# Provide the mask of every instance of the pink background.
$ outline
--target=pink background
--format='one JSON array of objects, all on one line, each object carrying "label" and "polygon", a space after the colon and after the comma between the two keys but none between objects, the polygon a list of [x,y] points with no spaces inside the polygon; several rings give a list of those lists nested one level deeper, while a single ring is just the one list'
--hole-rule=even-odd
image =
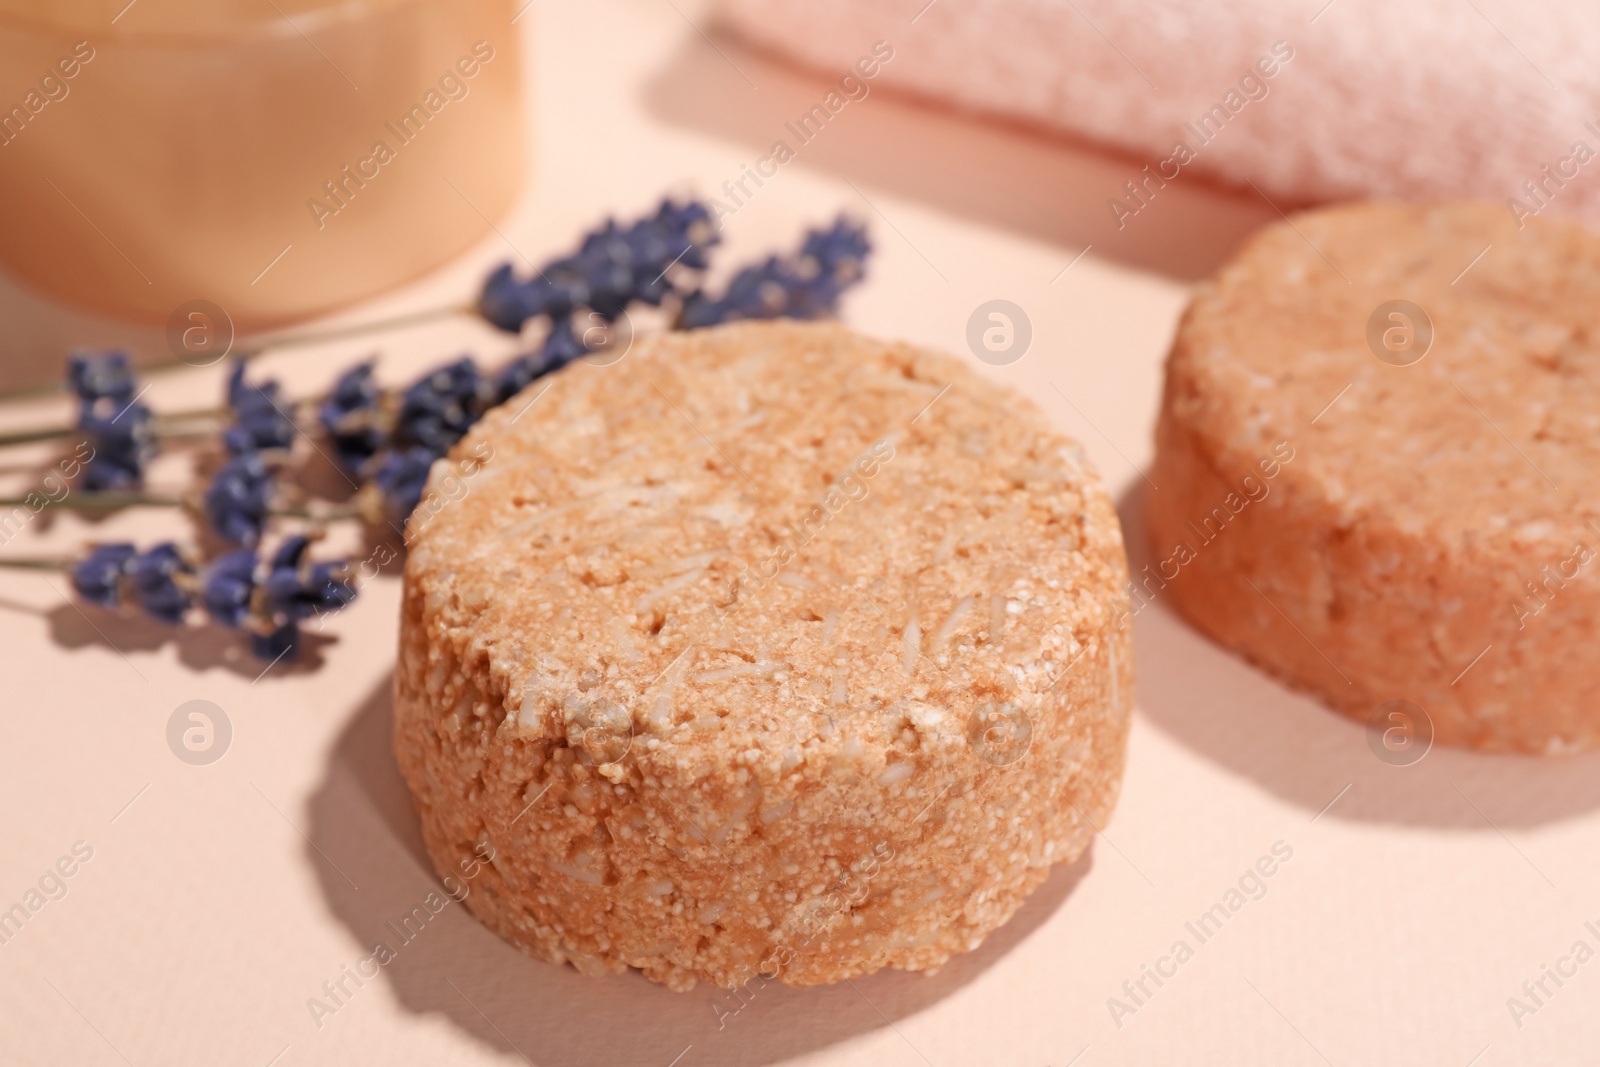
[{"label": "pink background", "polygon": [[[305,1003],[437,887],[387,746],[398,579],[384,576],[314,641],[304,664],[265,675],[228,634],[179,635],[69,607],[61,578],[0,573],[0,641],[6,667],[0,909],[11,906],[80,839],[95,853],[0,954],[0,1061],[33,1064],[533,1063],[545,1067],[622,1064],[1082,1064],[1538,1064],[1590,1062],[1600,1034],[1600,963],[1588,963],[1518,1028],[1505,1001],[1572,946],[1600,916],[1600,758],[1547,762],[1436,751],[1404,770],[1376,760],[1360,727],[1290,693],[1198,637],[1158,602],[1136,618],[1139,689],[1123,801],[1089,856],[1057,873],[1010,924],[934,978],[890,972],[820,990],[765,989],[719,1033],[712,989],[676,995],[635,976],[594,980],[522,957],[453,904],[318,1029]],[[1139,170],[1131,160],[877,92],[854,105],[728,221],[724,264],[791,242],[802,227],[846,209],[870,220],[877,245],[870,282],[847,300],[846,319],[863,330],[964,354],[967,315],[996,296],[1027,309],[1035,341],[1020,363],[979,369],[1028,393],[1088,448],[1122,505],[1134,554],[1163,356],[1191,283],[1276,212],[1259,198],[1180,178],[1116,240],[1104,231],[1104,200]],[[822,97],[826,81],[701,32],[702,8],[647,0],[538,0],[516,26],[530,46],[534,179],[502,234],[425,282],[344,316],[351,321],[458,297],[504,257],[542,260],[606,212],[639,213],[666,187],[710,193],[766,153],[785,121]],[[57,366],[67,340],[108,340],[127,331],[46,308],[8,284],[0,303],[18,353],[9,376]],[[473,324],[446,323],[381,340],[381,376],[394,383],[466,347],[493,363],[510,348]],[[221,705],[235,730],[230,751],[210,767],[184,765],[166,748],[167,717],[192,698]],[[69,553],[87,537],[153,539],[173,520],[146,512],[91,526],[65,515],[0,547],[0,554]],[[1203,946],[1185,929],[1280,840],[1294,856]],[[352,343],[272,357],[261,367],[306,394],[374,345]],[[1119,1028],[1106,1004],[1183,937],[1197,951]],[[157,410],[207,402],[220,390],[220,370],[161,378],[148,397]],[[18,426],[63,414],[65,405],[44,402],[13,416]],[[173,485],[183,466],[166,462],[152,480]],[[30,465],[0,471],[20,488]]]}]

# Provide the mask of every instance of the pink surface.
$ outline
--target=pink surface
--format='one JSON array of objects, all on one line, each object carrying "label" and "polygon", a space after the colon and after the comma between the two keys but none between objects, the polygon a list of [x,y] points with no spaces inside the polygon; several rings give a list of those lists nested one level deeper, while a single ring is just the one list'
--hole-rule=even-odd
[{"label": "pink surface", "polygon": [[[1598,949],[1600,765],[1432,753],[1410,769],[1380,763],[1359,727],[1287,692],[1187,629],[1158,602],[1136,618],[1139,694],[1123,801],[1086,860],[1058,872],[1006,928],[933,979],[887,972],[837,988],[763,991],[719,1032],[713,989],[677,995],[635,977],[594,980],[521,957],[452,904],[318,1026],[306,1002],[395,936],[387,927],[438,890],[387,743],[398,584],[385,576],[317,639],[304,666],[265,674],[223,634],[174,636],[78,613],[44,577],[0,574],[0,639],[6,670],[0,909],[20,900],[81,840],[94,854],[0,951],[0,1062],[28,1064],[404,1064],[907,1064],[1551,1064],[1591,1062],[1600,1033],[1600,964],[1585,963],[1517,1019],[1506,1003],[1583,941]],[[856,327],[965,354],[967,317],[982,301],[1004,297],[1027,310],[1035,340],[1020,362],[981,370],[1025,390],[1088,449],[1120,500],[1135,548],[1163,355],[1187,292],[1176,279],[1206,270],[1272,209],[1185,179],[1140,224],[1142,242],[1083,250],[1082,224],[1123,179],[1126,161],[873,93],[726,220],[729,263],[790,240],[801,226],[847,208],[871,220],[878,245],[871,280],[846,306]],[[536,64],[536,176],[503,236],[424,284],[351,314],[362,318],[465,294],[485,267],[517,252],[538,260],[604,212],[642,209],[667,185],[714,190],[765,155],[787,120],[828,90],[824,80],[786,70],[722,37],[702,38],[703,11],[640,0],[541,1],[519,23]],[[438,325],[384,341],[381,376],[395,382],[466,346],[495,361],[507,346],[469,325]],[[228,754],[207,768],[179,762],[164,735],[174,708],[196,698],[221,705],[235,731]],[[168,526],[156,512],[90,525],[65,517],[0,546],[0,555],[69,551],[87,537],[152,537]],[[0,292],[24,352],[99,330]],[[307,393],[370,346],[352,344],[272,358],[264,367]],[[221,386],[216,371],[160,380],[149,397],[157,409],[206,402]],[[1185,926],[1242,888],[1240,907],[1203,943]],[[1246,878],[1275,848],[1293,854],[1258,881]],[[1147,964],[1171,975],[1133,997]],[[61,409],[44,403],[14,418],[28,424]]]}]

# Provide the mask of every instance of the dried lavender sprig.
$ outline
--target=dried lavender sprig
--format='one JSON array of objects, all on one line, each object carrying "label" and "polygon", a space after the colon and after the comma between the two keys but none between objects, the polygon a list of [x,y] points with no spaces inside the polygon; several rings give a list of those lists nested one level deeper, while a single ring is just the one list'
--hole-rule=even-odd
[{"label": "dried lavender sprig", "polygon": [[[541,349],[514,358],[490,381],[468,356],[430,371],[404,390],[387,393],[375,384],[370,360],[343,374],[321,403],[317,415],[339,461],[353,475],[369,480],[358,501],[368,521],[403,522],[419,501],[432,460],[444,454],[488,408],[507,399],[538,378],[567,365],[589,351],[572,329],[570,314],[555,317]],[[690,328],[741,318],[818,317],[835,312],[841,293],[860,280],[870,247],[864,228],[842,216],[831,227],[810,230],[796,254],[771,258],[737,272],[723,297],[711,298],[698,291],[685,298],[675,325]],[[213,529],[232,542],[251,545],[261,538],[269,515],[296,513],[293,509],[272,508],[272,477],[257,450],[287,448],[297,430],[274,381],[246,385],[241,361],[230,372],[228,396],[235,419],[226,436],[235,458],[219,470],[204,498],[204,510]],[[626,258],[627,242],[645,231],[659,238],[650,219],[622,231],[613,223],[584,239],[585,263],[600,262],[602,275]],[[130,395],[134,384],[122,356],[120,365],[73,364],[74,383],[81,394]],[[696,267],[704,266],[703,248],[690,240],[686,228],[676,244],[663,240],[660,245]],[[591,297],[603,287],[583,282],[593,301],[617,315],[627,295],[619,276],[610,303]],[[657,218],[674,210],[692,227],[702,213],[693,203],[680,209],[665,201]],[[666,268],[653,276],[631,275],[634,284],[661,285]],[[660,301],[665,292],[634,293],[629,299]],[[587,269],[575,258],[558,262],[573,270]]]},{"label": "dried lavender sprig", "polygon": [[[83,513],[103,513],[138,507],[184,509],[192,511],[203,510],[203,505],[193,497],[160,495],[141,492],[103,491],[90,493],[74,493],[56,500],[36,494],[20,497],[0,497],[0,508],[27,507],[35,511],[51,508]],[[332,522],[366,517],[359,508],[275,503],[266,511],[269,517],[298,518]]]},{"label": "dried lavender sprig", "polygon": [[0,558],[0,567],[68,571],[75,593],[87,603],[110,609],[136,607],[155,620],[171,625],[183,625],[197,606],[219,624],[250,633],[254,654],[269,661],[293,657],[298,647],[301,621],[341,609],[353,601],[358,591],[346,561],[312,561],[305,553],[314,538],[299,533],[284,539],[269,558],[248,549],[231,552],[204,564],[193,549],[165,541],[142,552],[129,542],[96,545],[81,560]]},{"label": "dried lavender sprig", "polygon": [[694,329],[742,319],[819,318],[836,315],[841,294],[864,279],[865,261],[872,248],[863,225],[842,215],[829,227],[809,229],[798,251],[788,256],[773,256],[743,268],[734,275],[722,296],[714,298],[698,290],[685,297],[675,325],[681,329]]},{"label": "dried lavender sprig", "polygon": [[573,331],[569,319],[556,320],[539,348],[512,358],[491,376],[481,371],[471,357],[465,356],[425,372],[410,385],[398,390],[383,390],[373,379],[371,362],[361,363],[340,377],[319,410],[319,419],[336,457],[351,477],[368,478],[394,456],[423,450],[436,458],[446,453],[487,410],[509,399],[536,379],[561,368],[592,351]]},{"label": "dried lavender sprig", "polygon": [[142,394],[127,351],[115,350],[101,353],[75,352],[68,357],[66,382],[80,404],[76,426],[36,427],[0,435],[0,446],[21,444],[68,436],[84,430],[86,424],[98,415],[116,423],[125,417],[131,420],[129,424],[142,423],[153,433],[157,433],[164,420],[179,426],[190,419],[217,415],[211,411],[188,411],[157,415],[137,403]]},{"label": "dried lavender sprig", "polygon": [[246,549],[225,554],[213,563],[209,580],[202,589],[202,600],[209,615],[218,622],[243,628],[251,632],[253,652],[262,659],[292,658],[297,652],[300,635],[299,623],[307,618],[342,609],[355,599],[357,591],[347,562],[313,562],[305,554],[313,538],[304,534],[294,534],[284,539],[270,558]]},{"label": "dried lavender sprig", "polygon": [[[226,409],[196,409],[179,412],[154,412],[147,424],[155,438],[162,440],[207,437],[215,434],[226,425],[224,419],[227,414]],[[18,445],[70,438],[80,432],[76,426],[40,426],[23,430],[0,434],[0,448]]]},{"label": "dried lavender sprig", "polygon": [[634,300],[657,306],[676,291],[670,274],[677,270],[687,274],[707,268],[706,250],[721,242],[706,204],[695,200],[679,203],[665,198],[654,213],[625,226],[608,219],[600,228],[585,235],[577,252],[550,260],[525,279],[519,279],[508,262],[488,275],[478,300],[477,311],[488,322],[506,332],[519,333],[530,319],[544,317],[554,322],[569,318],[580,308],[588,308],[607,321],[614,321]]},{"label": "dried lavender sprig", "polygon": [[[541,377],[568,365],[589,351],[572,329],[570,315],[554,319],[541,349],[512,359],[498,374],[491,390],[470,360],[465,358],[423,375],[405,393],[400,416],[386,447],[357,453],[361,472],[379,471],[378,482],[402,522],[420,498],[431,458],[444,454],[488,408],[505,401]],[[696,291],[685,298],[675,324],[679,328],[695,328],[740,318],[816,318],[836,313],[841,294],[864,278],[864,262],[872,249],[864,226],[842,215],[830,227],[809,229],[797,252],[739,271],[725,296],[713,300]],[[356,368],[367,406],[375,407],[379,393],[370,383],[370,368]],[[348,405],[334,413],[339,420],[348,419],[359,405]],[[775,285],[778,299],[761,288]],[[343,424],[324,421],[325,430]],[[348,383],[354,396],[357,383]]]}]

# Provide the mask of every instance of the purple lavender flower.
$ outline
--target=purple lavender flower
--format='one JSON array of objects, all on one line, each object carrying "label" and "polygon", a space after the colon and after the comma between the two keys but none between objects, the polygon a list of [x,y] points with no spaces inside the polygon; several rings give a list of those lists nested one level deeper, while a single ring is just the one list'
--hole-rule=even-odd
[{"label": "purple lavender flower", "polygon": [[570,316],[553,320],[549,333],[539,349],[514,358],[499,372],[495,383],[496,403],[503,403],[539,378],[563,367],[584,355],[589,350],[574,332]]},{"label": "purple lavender flower", "polygon": [[396,441],[403,446],[421,446],[436,455],[442,455],[464,435],[482,413],[487,386],[474,361],[468,356],[427,373],[402,394],[395,432]]},{"label": "purple lavender flower", "polygon": [[71,579],[75,591],[84,601],[106,608],[115,608],[123,605],[125,596],[150,616],[170,624],[180,624],[193,602],[189,579],[194,573],[193,567],[174,543],[164,542],[141,554],[131,543],[115,543],[96,546],[72,568]]},{"label": "purple lavender flower", "polygon": [[702,201],[688,201],[680,205],[668,199],[664,199],[651,223],[657,232],[663,236],[666,246],[659,256],[664,264],[678,263],[695,270],[707,270],[710,263],[705,251],[721,242],[721,238],[713,222],[708,206]]},{"label": "purple lavender flower", "polygon": [[592,283],[589,274],[589,266],[579,256],[567,256],[548,261],[536,274],[531,283],[543,292],[544,314],[552,318],[568,317],[577,308],[589,305],[593,297]]},{"label": "purple lavender flower", "polygon": [[870,245],[863,227],[842,216],[830,228],[809,230],[798,253],[791,257],[774,257],[736,272],[722,297],[715,299],[698,290],[686,297],[678,318],[678,328],[694,329],[737,320],[785,318],[812,319],[835,315],[842,292],[861,280]]},{"label": "purple lavender flower", "polygon": [[542,348],[515,357],[502,368],[495,380],[496,403],[504,403],[534,381],[565,364],[548,359]]},{"label": "purple lavender flower", "polygon": [[355,599],[358,591],[350,579],[349,565],[342,561],[312,561],[305,556],[312,539],[298,533],[286,538],[266,562],[252,549],[239,550],[219,557],[203,572],[200,599],[211,618],[224,626],[249,629],[254,653],[264,660],[291,659],[298,649],[301,621],[343,608]]},{"label": "purple lavender flower", "polygon": [[491,324],[506,332],[519,333],[528,320],[536,317],[569,315],[575,307],[586,305],[590,298],[590,288],[585,266],[578,258],[570,256],[551,260],[525,281],[517,279],[510,264],[504,264],[490,275],[480,296],[478,306],[479,313]]},{"label": "purple lavender flower", "polygon": [[306,535],[296,534],[285,538],[272,557],[264,585],[266,611],[275,619],[300,621],[317,614],[339,610],[354,600],[356,592],[349,580],[348,566],[342,562],[312,562],[304,556],[311,542]]},{"label": "purple lavender flower", "polygon": [[227,553],[214,560],[205,570],[201,579],[201,602],[209,616],[226,627],[237,628],[243,625],[250,612],[258,558],[253,550],[243,549]]},{"label": "purple lavender flower", "polygon": [[245,360],[234,361],[230,371],[227,387],[227,401],[233,416],[233,423],[223,432],[223,444],[233,456],[263,449],[290,449],[297,430],[294,421],[285,409],[280,384],[272,380],[254,385],[245,383]]},{"label": "purple lavender flower", "polygon": [[628,241],[628,234],[618,228],[614,221],[608,220],[601,229],[590,233],[584,239],[576,260],[588,290],[587,295],[581,302],[607,321],[614,321],[637,296],[636,268],[642,267],[635,259],[635,243]]},{"label": "purple lavender flower", "polygon": [[114,351],[105,353],[74,353],[68,360],[68,384],[80,402],[76,427],[94,449],[94,457],[84,467],[81,485],[88,491],[136,489],[143,482],[144,468],[157,452],[150,408],[137,402],[137,384],[126,351]]},{"label": "purple lavender flower", "polygon": [[75,591],[85,602],[107,608],[115,608],[121,604],[121,582],[137,553],[135,546],[128,543],[110,543],[96,546],[71,569],[71,581]]},{"label": "purple lavender flower", "polygon": [[83,404],[90,405],[101,399],[116,401],[119,408],[133,399],[137,384],[132,372],[128,354],[124,351],[113,351],[99,354],[84,352],[71,355],[68,362],[68,379],[72,391]]},{"label": "purple lavender flower", "polygon": [[760,264],[743,268],[734,275],[722,297],[713,299],[700,292],[692,293],[684,302],[677,325],[682,329],[695,329],[743,319],[770,319],[782,316],[790,301],[790,288],[800,281],[778,257],[774,256]]},{"label": "purple lavender flower", "polygon": [[385,454],[373,475],[372,482],[381,495],[388,518],[396,527],[401,527],[420,502],[435,455],[425,448],[416,447]]},{"label": "purple lavender flower", "polygon": [[128,490],[142,486],[146,466],[158,452],[150,409],[141,403],[102,397],[81,406],[77,428],[94,450],[94,457],[83,467],[82,486],[86,491]]},{"label": "purple lavender flower", "polygon": [[584,264],[591,293],[586,305],[608,322],[615,321],[633,300],[656,306],[674,289],[668,271],[678,265],[687,270],[702,270],[709,266],[705,250],[720,242],[705,204],[692,201],[680,206],[664,199],[654,216],[644,218],[623,229],[611,222],[585,239],[578,259]]},{"label": "purple lavender flower", "polygon": [[194,575],[194,568],[172,542],[164,542],[133,558],[128,571],[136,604],[149,615],[161,621],[175,625],[181,623],[193,603],[193,595],[187,579]]},{"label": "purple lavender flower", "polygon": [[260,453],[252,451],[231,458],[217,471],[203,497],[203,508],[209,525],[223,539],[235,544],[252,545],[258,542],[266,525],[274,489],[273,478]]},{"label": "purple lavender flower", "polygon": [[544,315],[547,310],[544,300],[544,291],[531,281],[524,282],[516,278],[511,263],[505,263],[488,275],[479,297],[477,308],[480,315],[491,324],[506,332],[519,333],[528,320]]},{"label": "purple lavender flower", "polygon": [[872,248],[864,227],[841,215],[830,228],[808,230],[795,266],[795,274],[806,282],[792,296],[787,314],[791,317],[818,318],[836,313],[838,301],[843,292],[864,277],[865,261]]},{"label": "purple lavender flower", "polygon": [[373,361],[369,360],[354,367],[339,377],[319,408],[319,421],[331,445],[336,460],[349,474],[358,475],[364,472],[368,463],[386,444],[387,434],[377,422],[379,403],[382,393],[373,376]]},{"label": "purple lavender flower", "polygon": [[262,592],[261,615],[265,630],[251,635],[257,656],[268,659],[294,655],[298,647],[299,621],[343,608],[356,598],[356,590],[350,581],[348,566],[342,562],[313,563],[304,557],[310,540],[299,534],[286,538],[274,554],[260,583]]},{"label": "purple lavender flower", "polygon": [[665,199],[654,214],[624,227],[611,220],[583,237],[578,253],[548,261],[526,281],[518,279],[509,263],[490,274],[479,297],[478,310],[487,321],[507,332],[518,333],[530,319],[542,316],[558,319],[584,307],[612,322],[635,300],[658,306],[674,288],[667,272],[676,265],[688,270],[704,270],[707,265],[705,250],[719,242],[707,205],[694,200],[680,205]]}]

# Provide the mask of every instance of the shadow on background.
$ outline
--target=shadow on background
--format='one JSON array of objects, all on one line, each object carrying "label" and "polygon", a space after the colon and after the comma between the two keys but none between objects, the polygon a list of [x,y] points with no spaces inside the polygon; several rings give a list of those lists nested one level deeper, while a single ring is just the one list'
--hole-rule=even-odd
[{"label": "shadow on background", "polygon": [[1185,173],[1158,191],[1149,205],[1118,228],[1107,204],[1148,162],[1001,117],[954,112],[871,82],[868,96],[850,103],[807,143],[785,127],[819,103],[841,73],[806,71],[721,33],[712,40],[690,34],[666,67],[647,83],[645,105],[659,119],[747,146],[752,166],[781,139],[797,152],[792,163],[923,203],[948,213],[1076,250],[1092,243],[1096,255],[1189,281],[1210,275],[1251,231],[1278,217],[1277,210],[1252,191],[1226,190]]},{"label": "shadow on background", "polygon": [[[1436,746],[1411,767],[1395,767],[1378,760],[1369,746],[1366,726],[1289,689],[1186,624],[1173,606],[1158,598],[1135,618],[1139,708],[1156,726],[1207,759],[1255,782],[1273,794],[1316,814],[1349,785],[1349,789],[1327,811],[1327,818],[1496,833],[1498,828],[1529,828],[1579,816],[1600,808],[1600,752],[1569,758],[1492,755]],[[1118,502],[1132,571],[1151,561],[1144,518],[1148,488],[1138,482]]]},{"label": "shadow on background", "polygon": [[332,911],[363,945],[389,944],[397,957],[381,971],[400,1003],[415,1013],[441,1014],[489,1046],[547,1067],[599,1067],[668,1062],[692,1044],[695,1064],[764,1064],[778,1062],[882,1028],[932,1006],[977,977],[1048,920],[1093,864],[1090,853],[1054,873],[1007,924],[990,936],[978,950],[955,958],[935,977],[887,970],[851,983],[800,989],[767,984],[719,1032],[714,1003],[725,1013],[738,1003],[704,985],[687,994],[674,993],[634,973],[597,978],[531,959],[498,938],[455,902],[448,905],[406,944],[392,929],[432,892],[445,897],[426,854],[412,800],[391,753],[391,682],[386,678],[354,717],[337,744],[310,804],[309,865],[315,870]]},{"label": "shadow on background", "polygon": [[128,349],[142,360],[170,358],[164,331],[147,325],[120,321],[59,303],[31,288],[15,277],[0,271],[0,321],[7,323],[8,334],[0,364],[0,391],[61,380],[68,352],[79,350]]},{"label": "shadow on background", "polygon": [[[68,600],[39,612],[49,625],[52,640],[62,649],[73,650],[94,645],[124,655],[130,652],[150,652],[173,643],[184,666],[199,671],[222,669],[246,679],[277,678],[311,674],[321,669],[327,659],[323,650],[337,639],[311,630],[303,630],[297,655],[271,664],[252,655],[247,635],[215,625],[166,626],[143,617],[108,610]],[[65,593],[65,579],[58,579],[58,585]]]}]

